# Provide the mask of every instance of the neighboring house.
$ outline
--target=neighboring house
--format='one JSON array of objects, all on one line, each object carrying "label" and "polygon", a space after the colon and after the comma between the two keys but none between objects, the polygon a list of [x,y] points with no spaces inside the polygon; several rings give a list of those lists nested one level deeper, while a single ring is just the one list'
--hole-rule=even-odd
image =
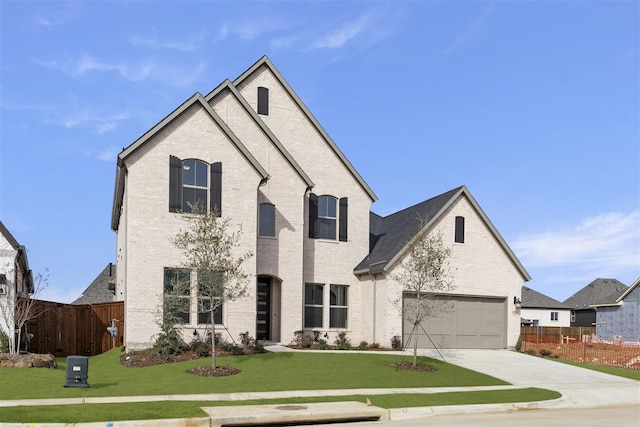
[{"label": "neighboring house", "polygon": [[[399,307],[403,302],[402,286],[390,279],[405,256],[408,242],[426,233],[441,233],[452,249],[451,264],[455,289],[452,312],[423,326],[433,340],[420,339],[420,346],[479,348],[513,348],[519,335],[520,315],[512,303],[530,277],[465,186],[460,187],[384,218],[370,212],[375,194],[266,56],[233,81],[226,80],[206,96],[195,94],[118,155],[111,228],[116,232],[116,299],[125,301],[125,345],[130,349],[150,347],[159,331],[158,323],[165,284],[178,275],[196,284],[198,273],[181,270],[182,255],[170,242],[184,224],[181,212],[188,211],[187,201],[201,201],[243,229],[239,253],[250,251],[255,255],[243,265],[246,273],[253,278],[247,299],[227,303],[215,316],[216,329],[235,338],[245,330],[258,339],[289,343],[297,330],[317,331],[331,343],[341,331],[355,344],[364,341],[389,346],[393,336],[406,334]],[[191,309],[182,328],[185,339],[208,323],[196,310],[197,287],[191,286]]]},{"label": "neighboring house", "polygon": [[548,326],[569,327],[571,310],[569,306],[563,303],[527,287],[523,285],[521,300],[521,316],[523,325],[540,326]]},{"label": "neighboring house", "polygon": [[26,247],[19,244],[0,220],[0,327],[7,335],[8,339],[15,339],[16,334],[14,318],[15,311],[14,304],[16,300],[16,296],[27,296],[34,292],[34,285],[32,272],[29,267]]},{"label": "neighboring house", "polygon": [[115,301],[115,288],[116,266],[110,262],[83,292],[80,297],[79,297],[70,304],[92,304],[110,302]]},{"label": "neighboring house", "polygon": [[590,306],[596,310],[596,335],[603,339],[610,340],[620,339],[622,341],[640,342],[640,277],[631,286],[617,295],[612,295]]},{"label": "neighboring house", "polygon": [[601,278],[597,278],[579,291],[564,301],[571,309],[571,327],[593,327],[596,321],[596,313],[595,308],[589,306],[613,295],[618,296],[627,289],[627,286],[615,279]]}]

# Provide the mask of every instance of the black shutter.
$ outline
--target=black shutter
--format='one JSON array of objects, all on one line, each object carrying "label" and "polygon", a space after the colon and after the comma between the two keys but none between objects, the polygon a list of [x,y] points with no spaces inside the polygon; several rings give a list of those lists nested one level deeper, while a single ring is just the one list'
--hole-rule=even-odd
[{"label": "black shutter", "polygon": [[309,198],[309,238],[316,238],[316,223],[318,215],[318,198],[316,194],[310,193]]},{"label": "black shutter", "polygon": [[257,87],[257,113],[261,115],[269,115],[269,92],[268,88],[262,87]]},{"label": "black shutter", "polygon": [[211,211],[216,211],[220,217],[222,211],[221,204],[222,180],[222,166],[221,162],[217,162],[212,164],[211,163],[210,172],[211,185],[210,190],[210,207]]},{"label": "black shutter", "polygon": [[348,216],[348,197],[344,197],[339,200],[339,241],[347,242]]},{"label": "black shutter", "polygon": [[178,212],[182,211],[182,170],[183,172],[182,164],[182,160],[174,156],[170,156],[170,161],[169,206],[169,212]]}]

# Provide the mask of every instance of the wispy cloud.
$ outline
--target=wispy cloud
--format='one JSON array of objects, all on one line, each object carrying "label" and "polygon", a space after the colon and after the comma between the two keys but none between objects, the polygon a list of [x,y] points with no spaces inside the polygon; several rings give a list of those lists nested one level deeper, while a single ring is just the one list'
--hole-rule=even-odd
[{"label": "wispy cloud", "polygon": [[104,61],[89,55],[83,54],[76,58],[69,58],[62,60],[35,60],[39,65],[58,70],[73,76],[82,76],[94,72],[112,72],[129,81],[140,82],[151,79],[173,87],[180,87],[190,85],[197,81],[206,68],[206,64],[201,61],[197,65],[187,64],[176,66],[150,59],[131,63],[113,61],[115,62]]},{"label": "wispy cloud", "polygon": [[367,11],[352,19],[344,20],[334,23],[319,36],[312,39],[309,45],[309,49],[334,49],[341,48],[348,44],[356,41],[367,46],[380,41],[392,35],[395,24],[399,15],[397,12],[393,13],[385,8],[380,8]]},{"label": "wispy cloud", "polygon": [[45,119],[44,124],[63,127],[67,129],[78,128],[84,128],[89,129],[97,134],[103,134],[110,131],[115,130],[120,122],[130,119],[131,115],[126,111],[114,114],[101,115],[89,109],[77,109],[63,116],[49,117]]},{"label": "wispy cloud", "polygon": [[606,213],[585,219],[575,226],[571,227],[561,227],[537,233],[523,235],[518,238],[513,246],[515,251],[526,266],[544,268],[557,268],[559,272],[568,266],[573,270],[596,271],[610,271],[612,275],[617,271],[632,269],[638,269],[640,257],[640,209],[629,213],[616,212]]},{"label": "wispy cloud", "polygon": [[249,17],[242,20],[228,21],[221,25],[214,40],[216,42],[222,41],[230,37],[236,37],[245,40],[252,40],[266,34],[294,29],[305,25],[305,21],[300,19],[293,19],[270,15],[271,16]]},{"label": "wispy cloud", "polygon": [[158,37],[157,31],[154,27],[153,34],[149,36],[139,36],[141,35],[131,36],[129,40],[131,44],[135,46],[156,49],[170,49],[188,52],[196,51],[202,44],[206,36],[206,31],[203,30],[196,33],[193,33],[187,36],[185,40],[159,40]]},{"label": "wispy cloud", "polygon": [[72,22],[76,19],[77,13],[73,6],[73,2],[67,3],[65,9],[59,9],[47,14],[39,14],[35,17],[35,21],[37,25],[44,27],[56,27],[66,25]]},{"label": "wispy cloud", "polygon": [[495,4],[490,4],[483,10],[478,18],[463,32],[459,35],[453,43],[444,50],[444,53],[448,54],[455,51],[468,42],[473,39],[476,35],[486,24],[495,7]]}]

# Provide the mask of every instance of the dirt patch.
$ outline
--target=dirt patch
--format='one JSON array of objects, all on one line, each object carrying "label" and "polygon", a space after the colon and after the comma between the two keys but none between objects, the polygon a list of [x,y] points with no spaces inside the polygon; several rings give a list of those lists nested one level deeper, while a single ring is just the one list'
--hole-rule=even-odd
[{"label": "dirt patch", "polygon": [[598,365],[620,367],[629,369],[640,370],[640,346],[636,345],[619,345],[603,343],[596,343],[576,342],[559,344],[557,343],[539,343],[523,342],[521,351],[532,353],[539,356],[543,353],[549,353],[547,357],[561,359],[581,363],[586,363]]},{"label": "dirt patch", "polygon": [[405,362],[401,362],[403,363],[396,363],[392,365],[390,366],[392,366],[399,370],[404,370],[420,372],[435,372],[437,369],[427,365],[419,365],[414,366],[413,363]]}]

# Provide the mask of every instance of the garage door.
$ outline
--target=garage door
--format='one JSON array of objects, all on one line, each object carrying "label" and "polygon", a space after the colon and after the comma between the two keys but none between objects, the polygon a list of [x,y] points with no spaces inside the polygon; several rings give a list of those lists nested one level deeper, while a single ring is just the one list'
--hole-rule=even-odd
[{"label": "garage door", "polygon": [[[450,297],[449,310],[434,319],[430,318],[424,320],[420,326],[415,331],[411,322],[404,320],[403,327],[403,341],[405,346],[413,347],[414,340],[417,336],[419,348],[472,348],[491,349],[506,348],[506,329],[507,306],[505,298],[459,297]],[[415,307],[415,296],[404,296],[404,310],[411,310],[411,307]]]}]

